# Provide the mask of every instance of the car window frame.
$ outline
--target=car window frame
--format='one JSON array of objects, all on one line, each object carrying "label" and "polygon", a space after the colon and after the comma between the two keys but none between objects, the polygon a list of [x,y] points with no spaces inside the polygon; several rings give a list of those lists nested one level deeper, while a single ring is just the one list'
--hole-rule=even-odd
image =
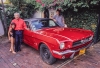
[{"label": "car window frame", "polygon": [[[25,25],[26,23],[27,28],[29,28],[30,31],[31,29],[31,27],[30,22],[25,20]],[[26,22],[28,22],[28,26],[27,26]]]},{"label": "car window frame", "polygon": [[[38,22],[40,23],[41,21],[46,20],[51,20],[58,26],[56,27],[60,27],[56,22],[51,19],[45,19],[41,20],[32,20],[30,24],[31,26],[31,30],[34,31],[41,30],[43,28],[34,30],[33,25],[32,27],[32,23],[37,21]],[[50,28],[49,26],[48,28]],[[52,27],[53,27],[53,26],[52,25]]]},{"label": "car window frame", "polygon": [[[46,19],[46,20],[52,20],[59,27],[60,27],[59,24],[57,24],[53,19]],[[39,22],[43,21],[43,20],[39,20]],[[51,27],[53,27],[52,25]],[[44,19],[45,20],[45,19]]]}]

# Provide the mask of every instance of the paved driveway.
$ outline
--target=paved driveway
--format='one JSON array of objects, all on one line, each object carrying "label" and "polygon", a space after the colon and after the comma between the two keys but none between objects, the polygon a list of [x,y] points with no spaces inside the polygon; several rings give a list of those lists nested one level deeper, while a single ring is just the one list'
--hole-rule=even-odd
[{"label": "paved driveway", "polygon": [[39,51],[37,51],[34,49],[28,46],[23,44],[22,47],[22,51],[17,53],[18,54],[13,54],[9,52],[10,43],[9,42],[7,39],[8,38],[0,38],[0,68],[100,68],[100,45],[99,45],[100,43],[97,44],[93,47],[92,47],[89,49],[88,50],[86,53],[86,55],[79,56],[74,58],[75,59],[62,60],[58,60],[55,64],[51,65],[48,65],[42,61],[41,57],[40,59]]}]

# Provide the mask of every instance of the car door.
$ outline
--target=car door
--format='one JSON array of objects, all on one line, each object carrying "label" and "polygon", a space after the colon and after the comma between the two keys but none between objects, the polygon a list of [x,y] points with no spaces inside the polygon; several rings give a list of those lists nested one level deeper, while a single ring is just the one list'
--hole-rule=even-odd
[{"label": "car door", "polygon": [[34,42],[31,41],[34,40],[33,36],[34,34],[31,29],[30,23],[27,21],[25,21],[26,24],[28,29],[25,29],[24,32],[24,42],[29,45],[32,46],[33,46]]},{"label": "car door", "polygon": [[38,45],[38,40],[40,39],[37,39],[38,35],[36,32],[37,30],[41,28],[41,23],[40,25],[38,20],[35,20],[30,23],[31,25],[31,29],[32,33],[31,31],[32,36],[31,34],[32,38],[31,42],[33,47],[37,49]]}]

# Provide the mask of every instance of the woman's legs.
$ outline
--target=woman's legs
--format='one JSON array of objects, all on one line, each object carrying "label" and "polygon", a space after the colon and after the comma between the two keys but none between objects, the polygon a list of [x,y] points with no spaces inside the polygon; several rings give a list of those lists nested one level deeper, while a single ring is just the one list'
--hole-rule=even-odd
[{"label": "woman's legs", "polygon": [[[9,49],[10,53],[12,50],[10,45],[10,51]],[[10,44],[11,42],[11,36],[10,38]]]},{"label": "woman's legs", "polygon": [[11,49],[12,53],[16,53],[14,50],[14,39],[15,38],[11,37]]}]

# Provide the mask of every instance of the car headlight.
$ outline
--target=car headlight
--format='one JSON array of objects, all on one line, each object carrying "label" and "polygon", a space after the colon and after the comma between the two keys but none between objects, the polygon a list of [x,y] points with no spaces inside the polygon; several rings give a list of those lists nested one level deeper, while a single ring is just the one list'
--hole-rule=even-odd
[{"label": "car headlight", "polygon": [[89,39],[89,41],[93,39],[93,37],[92,35]]},{"label": "car headlight", "polygon": [[65,47],[65,43],[60,43],[60,49],[64,49]]}]

